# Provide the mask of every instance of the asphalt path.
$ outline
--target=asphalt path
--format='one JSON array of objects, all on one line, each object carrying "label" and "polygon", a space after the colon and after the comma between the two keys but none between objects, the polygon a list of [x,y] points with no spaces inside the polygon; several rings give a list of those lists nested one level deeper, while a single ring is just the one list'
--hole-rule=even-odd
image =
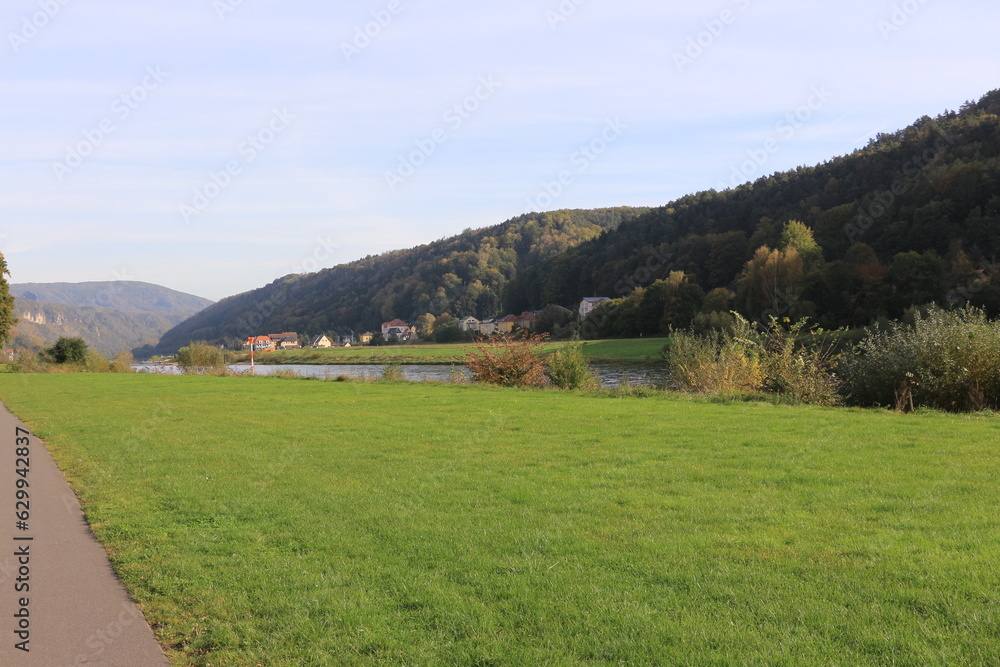
[{"label": "asphalt path", "polygon": [[43,444],[0,403],[0,666],[68,667],[72,665],[138,667],[169,665],[147,622],[113,572],[106,552],[93,536],[78,501]]}]

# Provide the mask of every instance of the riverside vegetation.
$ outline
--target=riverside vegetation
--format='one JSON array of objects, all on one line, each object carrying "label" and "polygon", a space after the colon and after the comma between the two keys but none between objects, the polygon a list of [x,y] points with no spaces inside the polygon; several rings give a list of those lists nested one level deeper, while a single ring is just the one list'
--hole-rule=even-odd
[{"label": "riverside vegetation", "polygon": [[706,401],[674,393],[638,400],[583,393],[397,383],[345,383],[276,378],[89,374],[47,375],[0,375],[0,399],[45,440],[80,497],[90,525],[110,553],[115,569],[177,665],[588,664],[662,665],[997,664],[1000,660],[1000,550],[999,423],[991,416],[873,411]]}]

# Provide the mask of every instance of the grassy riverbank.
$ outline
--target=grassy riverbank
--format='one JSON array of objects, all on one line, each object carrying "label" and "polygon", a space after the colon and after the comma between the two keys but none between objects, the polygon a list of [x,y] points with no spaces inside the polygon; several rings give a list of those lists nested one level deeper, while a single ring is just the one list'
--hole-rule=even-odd
[{"label": "grassy riverbank", "polygon": [[532,392],[471,386],[327,382],[270,378],[75,374],[0,376],[0,399],[44,437],[80,494],[95,532],[111,552],[117,570],[179,665],[429,665],[614,664],[663,665],[996,664],[1000,661],[1000,485],[1000,421],[995,417],[713,403],[677,396],[627,400],[553,391]]},{"label": "grassy riverbank", "polygon": [[[338,364],[377,364],[397,362],[407,364],[465,364],[468,351],[475,350],[475,345],[468,343],[453,344],[410,344],[373,347],[364,346],[344,348],[289,350],[255,355],[257,362],[267,364],[300,364],[315,365]],[[645,364],[663,362],[661,351],[667,342],[666,338],[587,341],[584,347],[585,354],[594,362],[601,363]],[[552,342],[543,346],[545,353],[551,353],[566,343]],[[244,355],[240,359],[247,362],[250,356]]]}]

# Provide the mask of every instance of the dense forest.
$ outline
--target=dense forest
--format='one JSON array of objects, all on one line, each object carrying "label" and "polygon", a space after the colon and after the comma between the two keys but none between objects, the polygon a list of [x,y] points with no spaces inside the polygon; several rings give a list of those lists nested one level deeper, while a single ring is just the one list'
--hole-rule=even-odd
[{"label": "dense forest", "polygon": [[875,137],[866,148],[819,165],[776,174],[723,192],[709,191],[688,196],[522,272],[506,286],[505,309],[516,312],[556,304],[572,305],[586,295],[616,298],[592,324],[591,334],[636,336],[691,324],[699,315],[702,324],[713,322],[712,314],[735,308],[750,318],[811,316],[824,326],[864,326],[881,316],[900,317],[908,307],[935,302],[943,307],[966,303],[982,306],[995,316],[1000,310],[1000,284],[991,284],[1000,251],[1000,90],[954,112],[923,118],[904,130]]},{"label": "dense forest", "polygon": [[164,334],[158,346],[136,350],[137,356],[173,352],[193,340],[234,343],[250,335],[281,331],[296,331],[303,334],[376,330],[382,322],[396,318],[413,320],[424,313],[487,317],[500,313],[505,285],[518,273],[648,212],[649,208],[622,208],[583,211],[577,210],[525,215],[492,227],[471,231],[411,249],[388,252],[311,274],[286,276],[263,288],[225,299]]}]

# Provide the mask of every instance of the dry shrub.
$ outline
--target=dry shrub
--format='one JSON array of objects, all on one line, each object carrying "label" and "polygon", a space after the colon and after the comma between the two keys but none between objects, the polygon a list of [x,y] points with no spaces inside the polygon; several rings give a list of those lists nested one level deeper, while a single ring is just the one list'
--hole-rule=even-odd
[{"label": "dry shrub", "polygon": [[548,338],[543,334],[525,334],[519,335],[499,334],[476,342],[476,351],[467,352],[467,364],[474,381],[508,387],[542,387],[547,382],[545,361],[541,358],[541,346]]}]

